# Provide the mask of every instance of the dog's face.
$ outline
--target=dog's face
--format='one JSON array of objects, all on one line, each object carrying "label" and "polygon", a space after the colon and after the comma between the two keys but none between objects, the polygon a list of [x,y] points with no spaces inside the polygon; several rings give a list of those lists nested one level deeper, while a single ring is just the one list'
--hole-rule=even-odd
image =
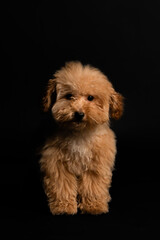
[{"label": "dog's face", "polygon": [[[122,115],[123,107],[123,100],[121,95],[114,90],[111,84],[105,75],[97,69],[92,67],[88,65],[84,66],[78,62],[69,62],[62,69],[58,71],[54,74],[54,78],[49,80],[46,94],[43,100],[44,106],[44,110],[47,111],[51,108],[52,113],[54,118],[58,123],[73,129],[83,129],[87,127],[91,127],[108,122],[110,117],[117,119]],[[52,94],[56,95],[55,101],[52,105],[51,98]]]}]

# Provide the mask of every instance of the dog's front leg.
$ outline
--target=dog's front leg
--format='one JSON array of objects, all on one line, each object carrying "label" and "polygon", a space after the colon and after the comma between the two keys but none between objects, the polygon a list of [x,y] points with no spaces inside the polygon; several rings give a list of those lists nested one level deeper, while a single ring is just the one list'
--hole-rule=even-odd
[{"label": "dog's front leg", "polygon": [[51,176],[45,176],[44,181],[44,185],[46,194],[48,198],[49,207],[51,212],[53,215],[62,214],[73,214],[77,213],[77,200],[76,202],[77,194],[77,182],[74,176],[70,173],[67,170],[61,162],[58,162],[55,167],[54,171],[55,172],[49,175]]},{"label": "dog's front leg", "polygon": [[80,196],[80,201],[79,206],[82,212],[82,213],[99,214],[108,212],[108,203],[110,199],[109,191],[110,179],[105,179],[107,178],[100,175],[99,175],[92,171],[89,171],[85,172],[82,178],[79,183],[79,187],[78,192]]}]

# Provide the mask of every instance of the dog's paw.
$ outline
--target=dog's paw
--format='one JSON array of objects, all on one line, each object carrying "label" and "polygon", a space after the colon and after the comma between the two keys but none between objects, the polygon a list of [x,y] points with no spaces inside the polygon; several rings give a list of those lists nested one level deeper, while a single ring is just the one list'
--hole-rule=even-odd
[{"label": "dog's paw", "polygon": [[73,215],[77,213],[77,205],[76,203],[72,204],[74,203],[64,202],[53,202],[55,203],[50,203],[49,205],[51,213],[54,215],[63,215],[61,214]]},{"label": "dog's paw", "polygon": [[97,215],[109,212],[109,210],[108,203],[94,202],[89,203],[91,204],[85,203],[80,203],[79,206],[80,209],[82,214],[88,213],[89,214]]}]

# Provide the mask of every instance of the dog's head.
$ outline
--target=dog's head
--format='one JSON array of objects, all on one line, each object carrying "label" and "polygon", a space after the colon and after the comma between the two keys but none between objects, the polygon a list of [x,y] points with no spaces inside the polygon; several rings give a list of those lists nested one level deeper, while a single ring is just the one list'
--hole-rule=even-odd
[{"label": "dog's head", "polygon": [[[44,111],[48,111],[50,108],[54,118],[59,124],[66,125],[71,128],[76,129],[82,129],[86,127],[91,127],[108,122],[110,117],[117,119],[121,117],[123,110],[123,96],[116,92],[106,76],[99,70],[88,65],[84,66],[79,62],[68,62],[65,66],[55,73],[53,79],[49,80],[46,93],[43,100]],[[53,94],[55,99],[54,103],[51,101]]]}]

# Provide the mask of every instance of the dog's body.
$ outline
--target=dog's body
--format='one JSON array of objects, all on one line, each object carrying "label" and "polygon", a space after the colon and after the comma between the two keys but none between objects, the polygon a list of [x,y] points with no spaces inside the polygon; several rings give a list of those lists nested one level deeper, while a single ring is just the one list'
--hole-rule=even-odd
[{"label": "dog's body", "polygon": [[51,105],[51,94],[56,91],[56,101],[51,108],[52,114],[57,124],[57,129],[53,136],[46,143],[42,150],[42,157],[40,161],[41,169],[44,173],[44,185],[46,194],[48,198],[50,210],[54,214],[75,214],[78,207],[84,213],[98,214],[108,212],[108,203],[110,199],[109,188],[110,187],[116,151],[115,136],[113,132],[109,127],[109,118],[113,117],[117,119],[121,116],[123,108],[122,97],[119,93],[116,93],[106,76],[97,69],[88,66],[83,66],[78,62],[69,62],[63,68],[54,75],[55,79],[50,79],[48,85],[46,95],[44,98],[44,110],[48,111]]}]

